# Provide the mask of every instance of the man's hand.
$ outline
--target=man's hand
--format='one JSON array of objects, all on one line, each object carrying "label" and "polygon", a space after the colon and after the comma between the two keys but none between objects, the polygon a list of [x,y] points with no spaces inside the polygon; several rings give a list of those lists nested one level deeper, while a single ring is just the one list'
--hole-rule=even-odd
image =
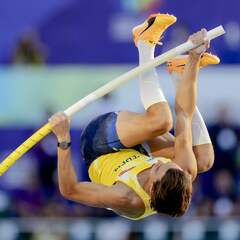
[{"label": "man's hand", "polygon": [[49,120],[49,122],[52,128],[52,131],[56,136],[58,140],[58,142],[64,142],[62,141],[70,142],[70,125],[69,120],[65,113],[61,112],[54,114]]},{"label": "man's hand", "polygon": [[194,49],[193,49],[189,52],[190,56],[197,57],[199,58],[210,46],[210,42],[207,38],[207,30],[203,28],[202,30],[190,36],[189,39],[193,44],[200,45],[200,46]]}]

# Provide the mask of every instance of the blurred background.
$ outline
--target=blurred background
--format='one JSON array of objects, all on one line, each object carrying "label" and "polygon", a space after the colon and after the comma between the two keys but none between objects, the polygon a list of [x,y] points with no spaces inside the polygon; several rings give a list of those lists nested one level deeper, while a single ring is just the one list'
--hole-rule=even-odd
[{"label": "blurred background", "polygon": [[[193,201],[190,209],[184,217],[177,220],[156,216],[137,222],[127,221],[106,210],[90,208],[64,200],[58,189],[56,166],[56,139],[50,135],[18,161],[0,180],[0,240],[7,240],[164,240],[240,240],[240,113],[239,109],[240,97],[240,67],[240,17],[239,13],[240,3],[236,0],[204,0],[200,1],[184,0],[103,0],[48,0],[36,1],[0,0],[0,7],[0,160],[5,157],[38,128],[55,112],[63,110],[100,86],[134,67],[138,64],[138,53],[133,43],[131,33],[132,27],[142,22],[149,14],[158,12],[175,14],[179,21],[165,33],[163,48],[158,46],[157,53],[159,54],[185,41],[189,34],[203,27],[210,29],[223,23],[226,30],[226,35],[212,42],[211,51],[220,57],[222,64],[201,70],[199,84],[199,95],[198,104],[207,124],[215,147],[216,161],[212,170],[199,176],[195,183]],[[93,117],[106,112],[120,110],[143,111],[138,92],[137,78],[92,104],[74,116],[72,122],[73,160],[79,179],[87,179],[86,170],[82,164],[79,148],[80,135],[83,128]],[[164,65],[158,68],[164,92],[173,107],[174,95],[173,87]]]}]

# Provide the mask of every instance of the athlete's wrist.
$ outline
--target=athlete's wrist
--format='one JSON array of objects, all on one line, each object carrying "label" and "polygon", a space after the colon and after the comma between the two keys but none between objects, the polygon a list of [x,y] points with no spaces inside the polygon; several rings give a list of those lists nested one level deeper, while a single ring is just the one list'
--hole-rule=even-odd
[{"label": "athlete's wrist", "polygon": [[67,135],[63,135],[57,136],[57,139],[58,143],[65,142],[71,142],[71,139],[70,134],[65,134]]},{"label": "athlete's wrist", "polygon": [[200,61],[202,54],[200,54],[193,52],[189,52],[189,60],[190,62],[198,64]]},{"label": "athlete's wrist", "polygon": [[66,150],[70,148],[71,146],[71,142],[64,141],[62,142],[58,142],[58,145],[57,143],[58,148],[63,149],[61,150]]}]

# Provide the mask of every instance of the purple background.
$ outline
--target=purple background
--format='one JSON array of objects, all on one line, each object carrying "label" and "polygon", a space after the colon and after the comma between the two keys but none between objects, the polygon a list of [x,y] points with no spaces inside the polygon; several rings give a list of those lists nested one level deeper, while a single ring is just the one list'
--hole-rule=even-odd
[{"label": "purple background", "polygon": [[[0,7],[0,30],[1,34],[0,47],[0,63],[6,63],[10,62],[12,52],[22,34],[28,31],[34,30],[38,32],[40,37],[47,49],[48,57],[47,61],[52,64],[61,63],[132,63],[137,61],[136,51],[132,42],[128,41],[122,42],[112,38],[109,28],[112,24],[113,18],[117,16],[134,20],[139,24],[151,12],[168,12],[174,14],[178,17],[178,23],[174,26],[183,25],[191,32],[198,30],[203,27],[210,29],[221,24],[225,25],[231,22],[238,24],[240,23],[240,16],[239,14],[240,2],[236,0],[231,1],[221,0],[202,1],[182,0],[184,1],[174,0],[169,1],[163,0],[157,1],[146,10],[133,9],[129,7],[124,7],[124,0],[105,0],[104,2],[97,0],[62,0],[64,1],[50,0],[37,1],[25,0],[24,2],[16,0],[1,0]],[[213,42],[213,47],[225,63],[235,63],[240,62],[240,49],[239,44],[233,48],[229,47],[225,41],[219,39]],[[169,30],[163,42],[168,42],[171,30]]]}]

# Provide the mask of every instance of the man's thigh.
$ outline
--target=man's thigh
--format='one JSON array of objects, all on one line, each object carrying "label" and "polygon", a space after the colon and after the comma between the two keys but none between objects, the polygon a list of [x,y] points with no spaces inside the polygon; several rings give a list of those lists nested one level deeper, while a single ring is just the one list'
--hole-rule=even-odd
[{"label": "man's thigh", "polygon": [[[116,128],[116,123],[118,116],[119,112],[110,112],[97,117],[91,121],[83,131],[81,137],[81,152],[87,166],[88,166],[97,158],[103,155],[116,152],[122,149],[126,149],[127,147],[123,145],[117,133]],[[144,154],[148,154],[141,144],[130,147]]]},{"label": "man's thigh", "polygon": [[160,102],[151,106],[147,111],[143,113],[138,113],[125,111],[119,112],[116,124],[116,128],[119,138],[123,145],[129,148],[136,145],[141,144],[148,140],[160,135],[164,134],[169,131],[172,127],[172,121],[171,112],[167,103],[165,102]]}]

